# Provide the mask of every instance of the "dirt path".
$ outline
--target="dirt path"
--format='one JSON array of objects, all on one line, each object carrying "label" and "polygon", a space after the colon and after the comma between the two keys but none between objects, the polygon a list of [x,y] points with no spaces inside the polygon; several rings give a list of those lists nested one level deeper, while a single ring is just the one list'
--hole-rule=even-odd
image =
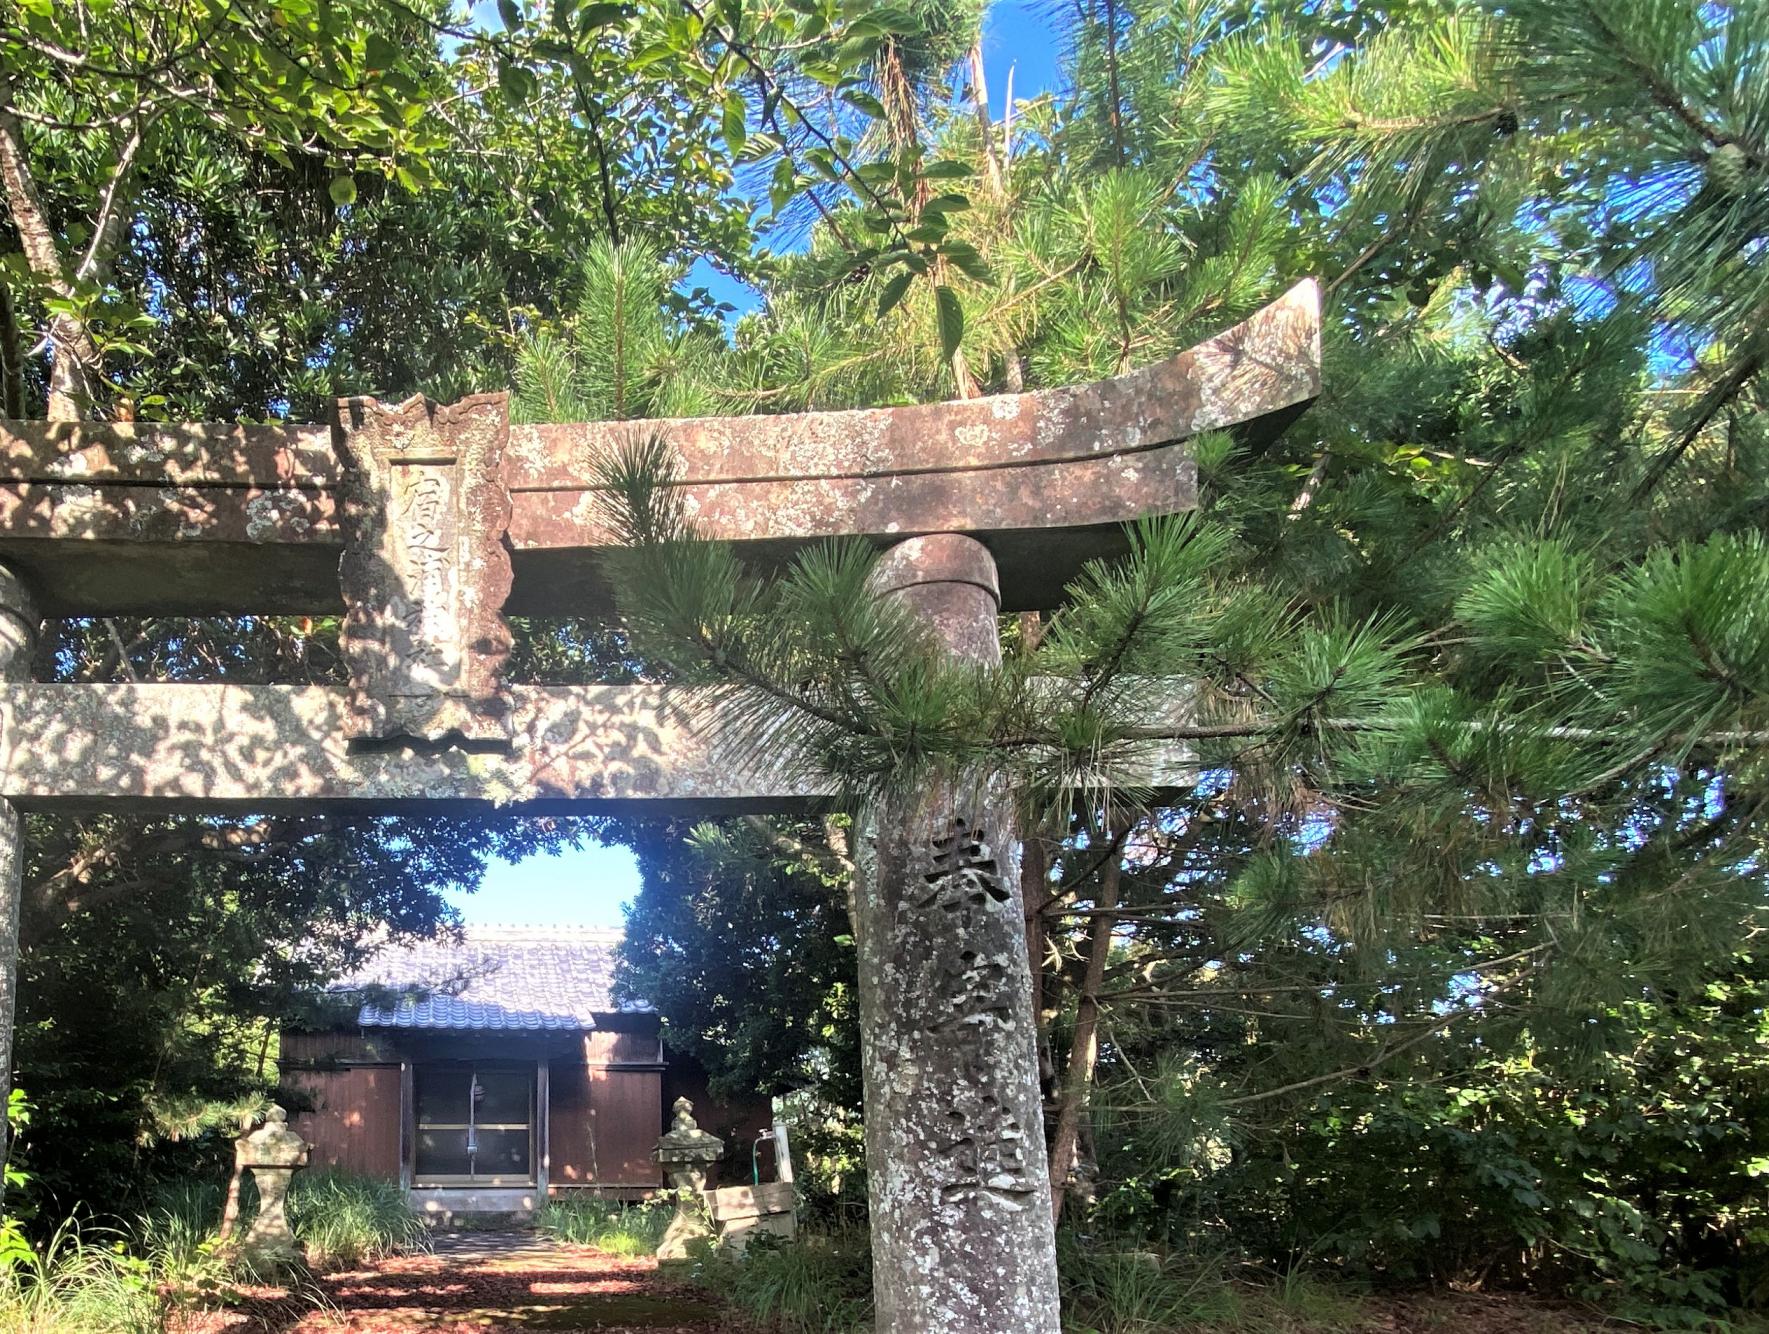
[{"label": "dirt path", "polygon": [[549,1331],[606,1334],[733,1334],[738,1329],[704,1293],[658,1273],[654,1260],[622,1258],[589,1248],[562,1245],[521,1233],[483,1233],[440,1236],[432,1253],[389,1259],[359,1270],[336,1272],[319,1277],[308,1291],[251,1289],[231,1311],[209,1313],[177,1329],[191,1334],[491,1334]]}]

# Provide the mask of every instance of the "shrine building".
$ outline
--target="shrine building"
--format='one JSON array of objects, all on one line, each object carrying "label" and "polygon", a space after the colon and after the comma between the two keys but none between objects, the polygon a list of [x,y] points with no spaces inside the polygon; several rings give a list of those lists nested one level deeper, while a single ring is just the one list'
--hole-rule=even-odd
[{"label": "shrine building", "polygon": [[389,946],[333,991],[338,1018],[321,1031],[284,1032],[279,1065],[295,1128],[312,1146],[311,1165],[400,1181],[418,1212],[440,1224],[489,1216],[526,1219],[546,1200],[584,1191],[615,1199],[643,1199],[663,1187],[653,1151],[675,1099],[687,1096],[701,1125],[724,1140],[743,1176],[757,1139],[771,1167],[771,1112],[765,1097],[737,1105],[713,1102],[702,1067],[666,1044],[657,1012],[646,1001],[617,995],[613,971],[620,931],[552,926],[475,926],[461,937]]}]

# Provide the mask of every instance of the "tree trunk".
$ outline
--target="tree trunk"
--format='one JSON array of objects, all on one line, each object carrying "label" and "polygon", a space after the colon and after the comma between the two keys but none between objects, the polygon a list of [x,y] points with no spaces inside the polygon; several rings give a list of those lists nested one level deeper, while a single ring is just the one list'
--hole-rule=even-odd
[{"label": "tree trunk", "polygon": [[25,417],[25,391],[21,335],[9,285],[0,281],[0,412],[9,418],[18,419]]},{"label": "tree trunk", "polygon": [[[1050,879],[1052,849],[1058,838],[1043,828],[1029,829],[1023,845],[1020,878],[1032,996],[1032,1014],[1036,1029],[1041,1101],[1046,1102],[1053,1090],[1055,1070],[1049,1047],[1049,1021],[1045,1005],[1045,972],[1048,947],[1048,934],[1044,915],[1052,898]],[[1020,653],[1027,658],[1036,652],[1045,629],[1039,611],[1019,613]]]},{"label": "tree trunk", "polygon": [[[10,212],[28,264],[34,274],[56,296],[71,300],[75,290],[32,178],[21,123],[13,111],[11,78],[0,70],[0,184],[5,188]],[[53,421],[77,421],[87,416],[94,399],[93,384],[101,359],[85,323],[67,314],[55,314],[49,319],[48,330],[51,357],[47,417]]]},{"label": "tree trunk", "polygon": [[1048,938],[1043,914],[1050,903],[1049,872],[1050,868],[1049,841],[1034,830],[1025,840],[1022,856],[1021,883],[1026,925],[1028,963],[1031,974],[1033,1013],[1042,1025],[1044,1006],[1044,972]]},{"label": "tree trunk", "polygon": [[240,1139],[236,1139],[234,1161],[226,1194],[223,1213],[218,1233],[218,1240],[224,1243],[230,1240],[238,1225],[241,1209],[241,1195],[245,1158],[245,1152]]},{"label": "tree trunk", "polygon": [[982,49],[982,38],[980,30],[968,53],[975,114],[977,122],[986,183],[997,196],[1004,190],[1004,171],[996,153],[993,127],[988,101],[988,88]]},{"label": "tree trunk", "polygon": [[1122,852],[1113,855],[1105,864],[1088,935],[1088,951],[1083,983],[1078,1001],[1074,1033],[1060,1101],[1050,1163],[1052,1217],[1059,1221],[1076,1163],[1080,1131],[1088,1106],[1097,1063],[1099,996],[1113,936],[1122,877]]}]

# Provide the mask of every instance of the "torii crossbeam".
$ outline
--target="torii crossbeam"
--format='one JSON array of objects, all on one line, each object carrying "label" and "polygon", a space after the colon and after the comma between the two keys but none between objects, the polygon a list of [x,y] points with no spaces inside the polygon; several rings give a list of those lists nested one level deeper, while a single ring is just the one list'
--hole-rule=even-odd
[{"label": "torii crossbeam", "polygon": [[[925,406],[777,416],[541,426],[511,425],[505,395],[481,395],[450,406],[347,399],[330,427],[0,422],[0,946],[16,957],[21,809],[130,811],[425,806],[726,811],[796,808],[826,795],[824,783],[727,762],[708,733],[706,696],[653,686],[511,687],[501,677],[510,642],[504,614],[586,614],[609,610],[597,559],[610,545],[593,483],[599,458],[632,437],[660,434],[679,456],[688,509],[706,535],[731,541],[750,564],[778,563],[818,538],[859,535],[885,548],[877,587],[925,616],[952,655],[998,662],[998,612],[1051,606],[1084,560],[1121,550],[1123,522],[1196,505],[1191,437],[1228,428],[1256,441],[1278,432],[1320,392],[1319,293],[1306,282],[1240,325],[1164,363],[1096,384]],[[878,1325],[892,1334],[1057,1333],[1054,1256],[1012,802],[996,786],[972,784],[923,793],[880,813],[859,841],[856,916]],[[212,685],[73,685],[23,682],[39,615],[336,613],[342,607],[349,688]],[[0,1074],[10,1070],[12,978],[0,976]]]}]

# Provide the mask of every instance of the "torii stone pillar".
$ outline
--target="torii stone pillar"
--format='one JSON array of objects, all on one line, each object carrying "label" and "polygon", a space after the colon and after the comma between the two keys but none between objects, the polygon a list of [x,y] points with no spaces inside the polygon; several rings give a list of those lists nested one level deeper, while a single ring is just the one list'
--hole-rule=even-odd
[{"label": "torii stone pillar", "polygon": [[[878,1334],[1059,1334],[1059,1298],[1019,870],[1020,845],[1011,795],[1000,786],[954,779],[887,802],[876,812],[860,839],[856,920],[875,1298]],[[953,657],[986,668],[999,665],[997,570],[987,549],[969,537],[942,534],[905,541],[884,554],[873,582],[881,595],[905,598]]]},{"label": "torii stone pillar", "polygon": [[[0,800],[0,1165],[4,1164],[10,1145],[10,1128],[5,1115],[11,1084],[13,1040],[16,1012],[23,848],[21,815],[12,802]],[[10,569],[0,565],[0,681],[12,682],[28,680],[39,622],[38,612],[26,586]]]}]

